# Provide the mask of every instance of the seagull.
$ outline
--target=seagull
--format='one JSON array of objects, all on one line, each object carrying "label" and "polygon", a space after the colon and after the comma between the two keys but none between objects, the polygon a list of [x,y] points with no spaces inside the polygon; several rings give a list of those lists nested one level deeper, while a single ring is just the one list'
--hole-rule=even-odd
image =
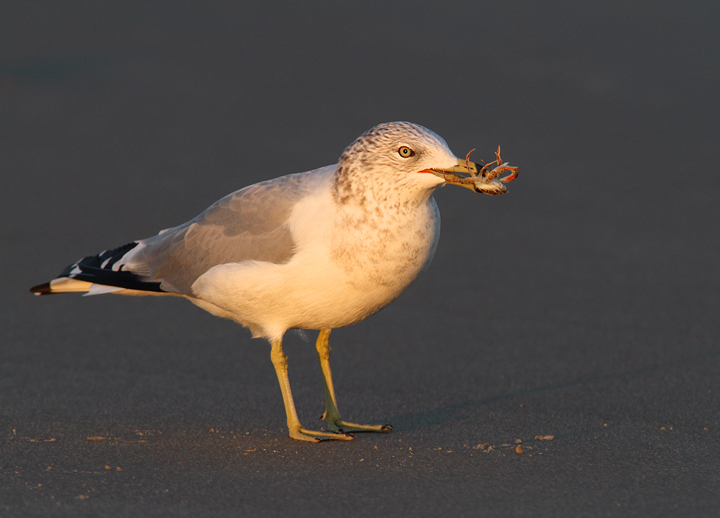
[{"label": "seagull", "polygon": [[[389,432],[391,425],[365,425],[344,421],[338,410],[329,362],[331,330],[361,321],[394,301],[432,261],[440,234],[440,215],[432,193],[446,183],[493,195],[507,192],[503,184],[517,177],[517,169],[501,163],[498,150],[496,162],[479,167],[467,158],[458,160],[441,137],[422,126],[407,122],[392,122],[373,126],[345,149],[337,164],[301,173],[291,174],[246,187],[222,198],[192,220],[154,236],[84,258],[66,268],[57,278],[29,290],[37,295],[66,293],[174,296],[183,297],[212,314],[232,320],[249,329],[254,338],[264,338],[271,344],[271,357],[281,389],[290,437],[300,441],[351,440],[354,432]],[[289,329],[319,330],[316,348],[324,380],[327,432],[303,429],[297,414],[288,377],[288,360],[282,349],[282,338]]]}]

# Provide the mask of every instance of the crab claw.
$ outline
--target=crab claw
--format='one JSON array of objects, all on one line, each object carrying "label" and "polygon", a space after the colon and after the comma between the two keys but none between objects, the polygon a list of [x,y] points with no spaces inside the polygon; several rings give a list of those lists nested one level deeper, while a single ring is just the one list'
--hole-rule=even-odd
[{"label": "crab claw", "polygon": [[516,167],[509,167],[506,169],[511,171],[511,173],[507,176],[498,180],[502,182],[504,183],[508,183],[514,180],[518,175],[518,168]]}]

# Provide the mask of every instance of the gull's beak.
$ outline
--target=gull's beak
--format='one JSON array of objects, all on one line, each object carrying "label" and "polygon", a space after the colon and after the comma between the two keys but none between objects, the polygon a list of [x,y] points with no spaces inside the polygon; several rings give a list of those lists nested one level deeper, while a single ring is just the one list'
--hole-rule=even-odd
[{"label": "gull's beak", "polygon": [[[465,159],[458,159],[457,165],[449,168],[437,168],[427,169],[421,172],[431,173],[439,177],[444,179],[446,183],[467,188],[476,192],[491,195],[498,195],[508,192],[503,184],[513,180],[517,174],[516,168],[506,168],[515,170],[511,174],[504,178],[497,178],[504,170],[496,174],[488,174],[488,167],[478,167],[478,165]],[[456,173],[464,174],[466,176],[461,176]]]}]

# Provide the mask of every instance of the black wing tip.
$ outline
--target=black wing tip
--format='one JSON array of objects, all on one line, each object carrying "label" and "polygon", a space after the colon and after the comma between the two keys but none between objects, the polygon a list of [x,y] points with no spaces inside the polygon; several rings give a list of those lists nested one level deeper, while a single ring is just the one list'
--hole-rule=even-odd
[{"label": "black wing tip", "polygon": [[51,287],[50,282],[47,282],[30,288],[30,292],[34,294],[39,296],[44,295],[48,295],[53,293]]},{"label": "black wing tip", "polygon": [[[123,270],[122,263],[117,270],[113,269],[114,265],[129,251],[138,246],[139,242],[135,241],[111,250],[106,250],[99,254],[86,257],[66,268],[60,274],[58,278],[69,278],[105,286],[122,288],[130,290],[157,292],[165,293],[160,282],[146,281],[140,276],[130,271]],[[63,290],[52,290],[51,281],[43,284],[32,287],[29,291],[37,295],[47,295],[67,292]]]}]

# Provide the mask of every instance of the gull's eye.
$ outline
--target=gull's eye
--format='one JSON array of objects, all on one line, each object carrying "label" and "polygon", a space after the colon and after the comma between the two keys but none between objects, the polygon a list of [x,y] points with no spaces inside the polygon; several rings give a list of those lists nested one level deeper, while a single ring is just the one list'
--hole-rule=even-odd
[{"label": "gull's eye", "polygon": [[410,148],[406,146],[401,146],[398,150],[399,155],[404,158],[409,158],[415,155],[415,152]]}]

